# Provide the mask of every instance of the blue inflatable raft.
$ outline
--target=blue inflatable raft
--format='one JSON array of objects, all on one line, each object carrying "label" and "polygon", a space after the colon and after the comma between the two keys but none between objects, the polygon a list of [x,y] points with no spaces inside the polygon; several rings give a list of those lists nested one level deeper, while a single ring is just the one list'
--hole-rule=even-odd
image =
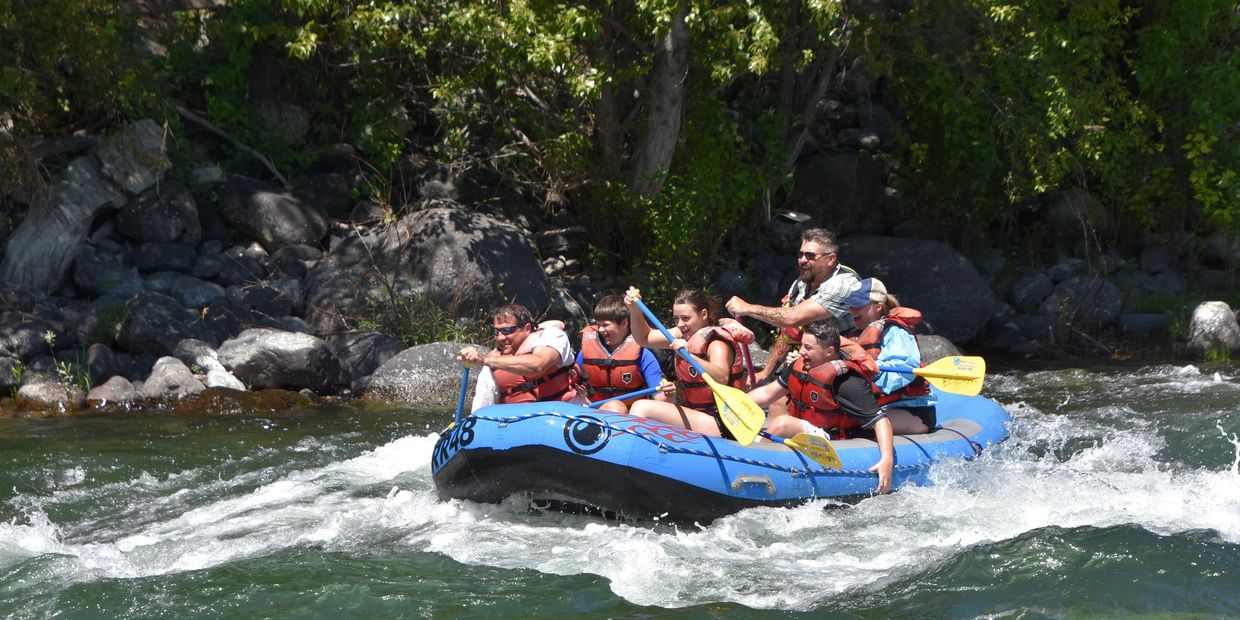
[{"label": "blue inflatable raft", "polygon": [[[877,486],[877,475],[867,471],[879,457],[877,443],[863,438],[833,442],[844,468],[828,469],[784,445],[765,441],[747,446],[649,420],[565,403],[531,403],[485,407],[442,432],[432,455],[432,477],[439,496],[494,504],[514,495],[527,497],[536,505],[622,517],[706,522],[749,507],[791,505],[822,497],[852,502],[871,495]],[[1008,437],[1009,412],[991,399],[939,392],[939,430],[925,435],[895,436],[895,466],[892,489],[911,484],[928,484],[931,464],[946,458],[972,459]]]}]

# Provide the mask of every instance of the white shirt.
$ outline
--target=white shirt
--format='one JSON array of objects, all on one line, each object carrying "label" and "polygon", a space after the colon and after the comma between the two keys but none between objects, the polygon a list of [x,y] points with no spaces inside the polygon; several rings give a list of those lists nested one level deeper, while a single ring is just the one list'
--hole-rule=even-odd
[{"label": "white shirt", "polygon": [[[536,347],[550,347],[556,350],[560,357],[560,363],[557,368],[565,367],[574,363],[575,355],[567,334],[562,330],[551,327],[545,327],[531,333],[527,338],[535,338],[530,348],[531,353]],[[482,407],[499,403],[499,391],[491,371],[491,367],[484,367],[478,376],[474,397],[472,403],[471,413]]]}]

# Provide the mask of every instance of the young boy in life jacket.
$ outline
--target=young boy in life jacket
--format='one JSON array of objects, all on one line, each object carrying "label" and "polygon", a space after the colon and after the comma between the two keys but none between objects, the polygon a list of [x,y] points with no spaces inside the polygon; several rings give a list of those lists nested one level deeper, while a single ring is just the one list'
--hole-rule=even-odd
[{"label": "young boy in life jacket", "polygon": [[[922,318],[921,312],[902,306],[894,296],[889,294],[883,282],[876,278],[866,278],[853,288],[844,303],[849,306],[857,328],[861,331],[857,340],[864,350],[881,365],[913,370],[924,365],[915,330]],[[915,375],[895,372],[883,372],[876,377],[875,382],[880,391],[877,396],[879,405],[887,412],[895,433],[899,435],[932,432],[937,425],[936,414],[937,398],[926,379]]]},{"label": "young boy in life jacket", "polygon": [[[660,385],[664,378],[658,361],[651,351],[638,345],[631,336],[628,310],[624,303],[624,295],[614,294],[602,298],[595,307],[593,313],[594,324],[581,331],[581,348],[576,357],[579,379],[579,387],[592,402]],[[600,406],[602,410],[627,413],[629,405],[637,399],[609,401]],[[661,393],[655,398],[663,398]]]},{"label": "young boy in life jacket", "polygon": [[788,438],[803,432],[838,439],[860,436],[872,436],[879,446],[880,458],[869,470],[879,475],[878,493],[889,491],[894,464],[893,431],[886,413],[879,408],[875,395],[876,389],[864,366],[841,351],[840,335],[834,321],[817,321],[806,326],[802,338],[800,356],[773,381],[748,393],[759,406],[766,406],[788,396],[789,414],[771,418],[767,430],[771,434]]},{"label": "young boy in life jacket", "polygon": [[551,401],[580,402],[575,386],[575,371],[571,344],[559,321],[547,321],[536,326],[529,310],[519,304],[508,304],[495,309],[493,313],[493,330],[496,346],[491,352],[484,354],[477,348],[465,347],[457,354],[457,360],[473,368],[481,368],[470,413],[487,405]]}]

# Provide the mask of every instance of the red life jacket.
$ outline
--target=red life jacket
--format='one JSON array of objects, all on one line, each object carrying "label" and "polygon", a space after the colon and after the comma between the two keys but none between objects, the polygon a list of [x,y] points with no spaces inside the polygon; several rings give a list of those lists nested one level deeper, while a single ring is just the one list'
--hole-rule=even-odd
[{"label": "red life jacket", "polygon": [[[526,377],[510,371],[492,368],[492,374],[499,392],[499,402],[503,404],[554,401],[570,401],[577,395],[574,388],[575,378],[575,364],[552,369],[542,376],[534,377]],[[527,336],[515,354],[527,354],[532,352],[534,345],[539,340],[544,329],[538,329]]]},{"label": "red life jacket", "polygon": [[588,399],[592,402],[647,387],[645,379],[640,370],[640,359],[642,348],[629,336],[612,352],[608,351],[598,334],[597,326],[591,325],[582,330],[582,360],[580,369],[585,378],[585,388]]},{"label": "red life jacket", "polygon": [[[873,322],[864,329],[858,338],[858,342],[873,359],[880,359],[883,336],[888,329],[896,328],[903,329],[916,338],[915,326],[921,322],[922,314],[917,310],[903,306],[890,309],[885,317]],[[916,398],[928,395],[932,392],[928,381],[922,377],[917,377],[911,383],[891,394],[877,393],[877,399],[880,406],[908,398]]]},{"label": "red life jacket", "polygon": [[866,379],[872,390],[877,390],[865,373],[864,367],[857,361],[840,357],[842,364],[830,363],[822,364],[806,372],[804,358],[798,358],[789,372],[789,410],[791,414],[827,431],[836,431],[836,438],[843,439],[849,430],[860,427],[862,422],[844,412],[835,396],[833,385],[840,375],[852,372]]},{"label": "red life jacket", "polygon": [[[704,380],[698,374],[695,368],[678,354],[675,363],[679,403],[687,407],[708,412],[714,411],[715,407],[713,392]],[[744,388],[746,373],[742,357],[738,347],[742,346],[728,329],[707,326],[697,331],[687,342],[688,351],[700,358],[707,359],[707,351],[710,343],[717,338],[727,342],[733,349],[733,360],[729,373],[727,384],[737,388]]]}]

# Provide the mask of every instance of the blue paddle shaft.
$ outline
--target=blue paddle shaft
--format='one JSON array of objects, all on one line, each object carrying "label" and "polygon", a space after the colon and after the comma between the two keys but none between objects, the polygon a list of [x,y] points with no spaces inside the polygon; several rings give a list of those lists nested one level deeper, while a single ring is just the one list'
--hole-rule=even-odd
[{"label": "blue paddle shaft", "polygon": [[889,372],[903,374],[915,374],[911,368],[907,369],[888,366],[879,366],[879,370],[882,372]]},{"label": "blue paddle shaft", "polygon": [[[670,344],[674,339],[672,335],[668,330],[655,316],[644,303],[641,299],[636,299],[636,304],[642,311],[649,323],[658,328]],[[688,361],[697,371],[701,375],[706,375],[705,371],[699,363],[685,348],[681,348],[677,352]]]},{"label": "blue paddle shaft", "polygon": [[455,417],[455,421],[459,422],[463,416],[465,400],[467,392],[468,380],[470,371],[470,367],[466,365],[463,372]]},{"label": "blue paddle shaft", "polygon": [[611,401],[620,400],[625,400],[639,397],[655,393],[660,390],[658,386],[655,386],[636,391],[611,397],[590,403],[587,406],[591,408],[597,408],[603,404]]}]

